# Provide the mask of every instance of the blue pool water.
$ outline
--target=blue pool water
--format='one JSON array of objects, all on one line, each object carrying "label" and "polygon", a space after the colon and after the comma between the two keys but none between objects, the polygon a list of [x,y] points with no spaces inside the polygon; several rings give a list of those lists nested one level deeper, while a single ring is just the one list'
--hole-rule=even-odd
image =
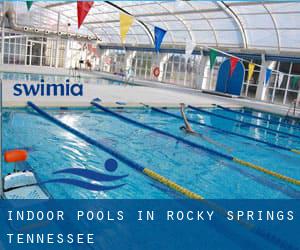
[{"label": "blue pool water", "polygon": [[87,84],[115,84],[119,85],[120,84],[124,84],[124,82],[123,81],[108,79],[110,78],[97,77],[99,78],[95,77],[81,76],[80,78],[76,77],[68,76],[60,76],[52,75],[38,74],[7,72],[0,72],[0,79],[5,80],[26,81],[39,81],[43,78],[46,83],[63,83],[68,79],[72,82],[78,82],[80,79],[80,83]]},{"label": "blue pool water", "polygon": [[[59,120],[114,149],[142,165],[147,167],[206,198],[300,198],[300,188],[220,157],[192,147],[154,132],[139,128],[118,119],[95,108],[85,109],[69,110],[47,109],[49,113]],[[53,172],[66,168],[77,167],[92,169],[107,174],[104,164],[111,156],[41,117],[28,107],[27,109],[4,109],[3,116],[3,148],[29,148],[29,163],[34,169],[41,180],[45,181],[55,177],[68,177],[67,174],[54,175]],[[264,144],[252,141],[193,124],[193,129],[216,142],[216,145],[194,136],[185,134],[178,128],[183,125],[181,120],[144,108],[134,109],[113,109],[126,116],[181,137],[221,152],[226,153],[296,179],[300,179],[300,172],[299,168],[300,156],[290,152],[270,147]],[[64,184],[45,184],[47,188],[54,198],[179,198],[178,194],[158,184],[132,169],[125,164],[118,162],[118,168],[112,175],[129,175],[125,179],[119,180],[113,184],[127,184],[121,188],[104,192],[87,191],[81,188]],[[300,149],[300,139],[267,132],[267,131],[209,115],[203,114],[196,111],[187,110],[188,117],[222,129],[250,136],[279,145],[295,149]],[[260,120],[239,115],[215,108],[206,110],[219,114],[287,132],[296,135],[300,135],[300,130],[274,124],[268,124]],[[13,167],[4,163],[4,173],[10,172]],[[180,114],[179,109],[166,109],[170,113]],[[252,111],[255,116],[259,113]]]}]

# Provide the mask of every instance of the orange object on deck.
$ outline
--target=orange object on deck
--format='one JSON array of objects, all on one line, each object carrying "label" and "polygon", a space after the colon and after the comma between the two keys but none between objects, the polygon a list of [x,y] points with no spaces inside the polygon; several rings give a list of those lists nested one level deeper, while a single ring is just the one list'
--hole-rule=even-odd
[{"label": "orange object on deck", "polygon": [[18,149],[14,149],[16,150],[10,150],[5,152],[4,155],[4,159],[5,161],[10,163],[15,162],[26,161],[28,154],[26,150]]},{"label": "orange object on deck", "polygon": [[153,74],[156,78],[157,77],[160,75],[160,68],[159,67],[155,67],[153,70]]}]

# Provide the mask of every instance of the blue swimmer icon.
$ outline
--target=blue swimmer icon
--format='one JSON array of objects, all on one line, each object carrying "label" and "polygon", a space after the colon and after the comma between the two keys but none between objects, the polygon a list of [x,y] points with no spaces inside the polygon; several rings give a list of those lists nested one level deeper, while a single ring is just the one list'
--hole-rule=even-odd
[{"label": "blue swimmer icon", "polygon": [[[60,170],[53,172],[53,174],[69,174],[78,176],[83,177],[90,180],[100,182],[110,182],[122,179],[129,175],[122,175],[118,176],[114,175],[108,175],[94,170],[79,168],[68,168]],[[125,185],[124,183],[122,184],[111,186],[102,185],[76,179],[70,178],[59,178],[55,179],[51,179],[42,183],[62,183],[76,186],[90,190],[95,191],[104,191],[119,188]],[[113,159],[109,159],[105,161],[104,166],[107,171],[112,172],[116,171],[118,167],[117,161]]]}]

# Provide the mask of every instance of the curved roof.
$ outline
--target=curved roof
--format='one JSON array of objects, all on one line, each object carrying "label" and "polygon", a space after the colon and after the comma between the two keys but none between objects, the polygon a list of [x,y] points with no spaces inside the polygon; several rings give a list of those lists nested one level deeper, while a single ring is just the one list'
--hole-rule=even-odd
[{"label": "curved roof", "polygon": [[[92,32],[102,39],[105,44],[120,44],[119,27],[119,15],[120,11],[133,15],[136,19],[127,36],[126,43],[133,45],[150,46],[153,42],[153,27],[158,26],[168,31],[163,43],[164,46],[177,46],[184,45],[187,38],[192,39],[199,45],[217,47],[235,48],[258,49],[269,51],[300,51],[300,2],[287,2],[271,1],[251,2],[221,1],[217,2],[207,1],[136,1],[116,1],[112,2],[95,2],[79,32],[86,33]],[[18,22],[30,25],[52,29],[56,29],[58,12],[60,13],[60,29],[77,32],[77,17],[76,2],[35,2],[31,11],[27,12],[25,4],[18,2],[17,6]],[[69,28],[66,23],[72,24]]]}]

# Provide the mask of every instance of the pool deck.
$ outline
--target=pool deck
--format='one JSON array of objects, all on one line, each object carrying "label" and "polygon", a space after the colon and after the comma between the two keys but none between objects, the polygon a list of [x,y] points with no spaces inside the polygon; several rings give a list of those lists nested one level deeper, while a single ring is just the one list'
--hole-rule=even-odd
[{"label": "pool deck", "polygon": [[120,106],[115,102],[125,102],[127,106],[142,106],[142,103],[154,106],[177,107],[181,102],[197,106],[208,107],[214,104],[223,105],[227,107],[241,107],[238,105],[226,100],[216,100],[213,96],[202,94],[198,92],[195,94],[178,89],[170,89],[146,86],[138,86],[123,84],[125,85],[111,85],[85,84],[84,87],[83,96],[67,96],[63,97],[59,96],[33,96],[35,97],[17,96],[13,96],[13,86],[16,82],[10,80],[6,81],[3,81],[3,107],[22,107],[27,105],[27,101],[31,101],[42,107],[62,107],[66,106],[73,107],[85,107],[90,106],[90,102],[95,98],[99,98],[102,100],[102,104],[106,106]]},{"label": "pool deck", "polygon": [[[3,80],[3,107],[23,107],[27,106],[27,101],[31,101],[42,107],[89,107],[91,101],[95,98],[100,98],[103,105],[111,107],[121,106],[115,102],[124,102],[129,107],[138,107],[144,104],[159,107],[178,107],[179,103],[184,103],[200,107],[210,107],[215,104],[221,105],[227,107],[233,108],[246,107],[257,109],[262,111],[276,113],[282,115],[287,115],[288,107],[280,105],[272,104],[259,101],[240,98],[232,98],[203,93],[199,90],[158,82],[143,80],[138,80],[132,83],[139,85],[127,85],[129,84],[114,85],[84,84],[83,96],[67,96],[63,97],[53,96],[36,96],[32,97],[16,96],[13,95],[13,85],[17,82],[12,80]],[[121,77],[108,74],[95,72],[93,75],[98,78],[103,77],[122,81]],[[296,117],[300,117],[300,110],[296,109]],[[291,110],[289,116],[293,116]]]}]

